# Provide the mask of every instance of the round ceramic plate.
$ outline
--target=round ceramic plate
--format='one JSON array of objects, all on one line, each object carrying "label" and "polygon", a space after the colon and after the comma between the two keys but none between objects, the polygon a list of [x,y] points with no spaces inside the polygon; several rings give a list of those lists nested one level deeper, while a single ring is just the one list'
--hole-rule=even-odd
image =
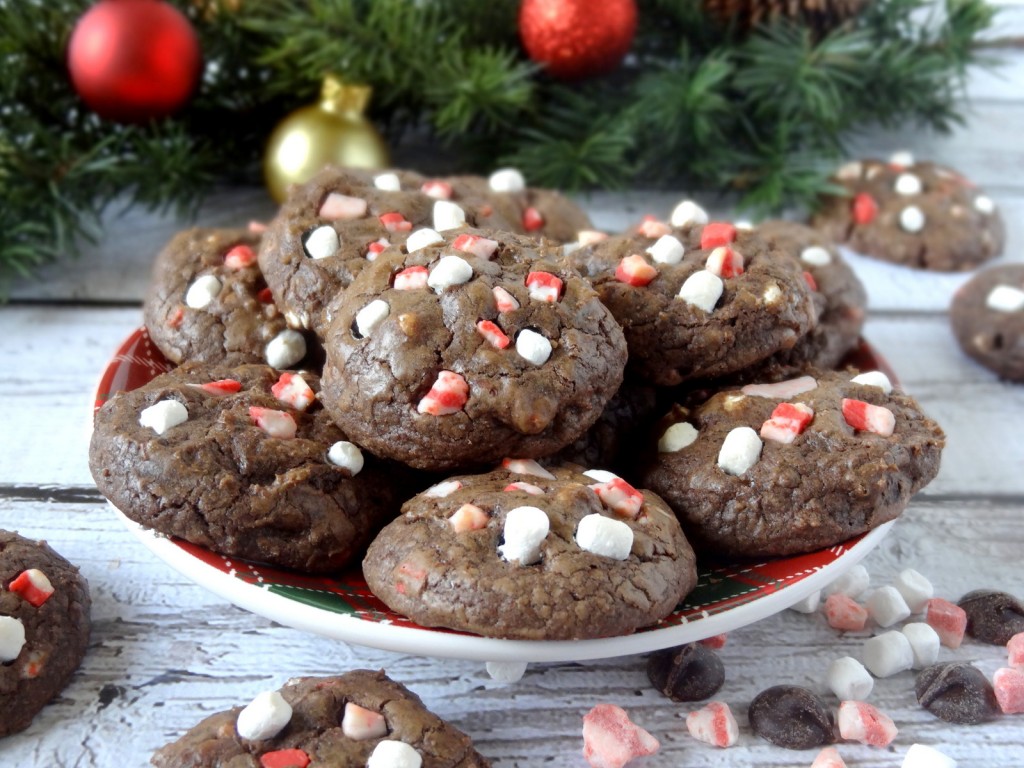
[{"label": "round ceramic plate", "polygon": [[[555,662],[588,660],[641,653],[695,641],[737,629],[781,611],[828,584],[858,562],[880,543],[894,523],[886,524],[842,544],[813,553],[758,562],[698,564],[698,584],[674,612],[656,625],[626,636],[575,641],[524,641],[495,639],[441,629],[421,627],[390,610],[369,591],[358,565],[334,576],[310,576],[220,555],[176,538],[166,537],[138,525],[116,512],[145,546],[183,575],[242,608],[285,625],[349,642],[400,653],[481,661]],[[145,329],[139,329],[126,339],[102,375],[94,405],[97,409],[115,392],[137,388],[173,367],[152,344]],[[862,369],[882,369],[893,378],[891,369],[863,342],[849,362]]]}]

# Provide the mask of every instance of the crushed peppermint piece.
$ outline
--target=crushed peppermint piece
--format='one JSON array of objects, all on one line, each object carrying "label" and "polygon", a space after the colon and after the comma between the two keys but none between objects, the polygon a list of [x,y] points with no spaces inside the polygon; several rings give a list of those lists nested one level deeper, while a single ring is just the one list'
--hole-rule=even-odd
[{"label": "crushed peppermint piece", "polygon": [[469,263],[460,257],[452,255],[448,255],[441,258],[434,266],[429,275],[427,283],[438,294],[450,287],[467,283],[473,276],[473,268]]},{"label": "crushed peppermint piece", "polygon": [[711,273],[721,278],[729,278],[744,274],[744,259],[740,253],[726,246],[720,246],[715,248],[706,260],[705,267]]},{"label": "crushed peppermint piece", "polygon": [[698,438],[698,430],[687,422],[679,422],[667,428],[659,440],[658,445],[659,452],[664,453],[669,453],[676,452],[691,445]]},{"label": "crushed peppermint piece", "polygon": [[811,290],[817,292],[819,289],[817,282],[813,275],[810,271],[803,271],[802,275],[806,283]]},{"label": "crushed peppermint piece", "polygon": [[265,359],[270,366],[277,369],[291,368],[305,357],[307,350],[305,339],[300,332],[292,329],[285,329],[276,335],[266,346],[264,352]]},{"label": "crushed peppermint piece", "polygon": [[295,748],[290,748],[265,753],[260,756],[260,764],[261,768],[307,768],[310,763],[310,758],[308,754],[301,749]]},{"label": "crushed peppermint piece", "polygon": [[842,402],[842,413],[848,425],[859,431],[869,431],[882,436],[889,436],[893,434],[895,426],[895,418],[893,413],[887,408],[870,404],[859,400],[844,398]]},{"label": "crushed peppermint piece", "polygon": [[407,253],[413,253],[431,245],[444,242],[444,238],[434,229],[426,228],[422,228],[410,234],[406,242],[406,247]]},{"label": "crushed peppermint piece", "polygon": [[585,515],[579,522],[575,536],[575,541],[580,548],[591,553],[621,561],[629,557],[632,547],[634,535],[629,525],[622,521],[606,517],[597,513]]},{"label": "crushed peppermint piece", "polygon": [[252,701],[238,714],[236,726],[237,732],[241,738],[252,741],[257,741],[271,738],[277,735],[290,721],[292,716],[292,708],[278,691],[266,691],[256,695]]},{"label": "crushed peppermint piece", "polygon": [[527,668],[527,662],[497,662],[489,661],[485,663],[485,668],[488,674],[493,680],[503,683],[512,683],[516,682],[522,678]]},{"label": "crushed peppermint piece", "polygon": [[501,463],[501,467],[512,473],[533,475],[552,480],[556,479],[554,475],[533,459],[526,459],[504,458]]},{"label": "crushed peppermint piece", "polygon": [[288,372],[282,372],[278,380],[271,388],[272,393],[276,399],[300,411],[305,411],[315,400],[315,393],[305,380],[300,374]]},{"label": "crushed peppermint piece", "polygon": [[503,490],[505,492],[510,492],[521,491],[531,495],[544,495],[545,491],[541,488],[533,484],[520,481],[509,483]]},{"label": "crushed peppermint piece", "polygon": [[162,400],[144,409],[140,413],[139,424],[144,427],[149,427],[159,435],[164,434],[167,430],[188,420],[189,416],[187,409],[183,404],[175,400]]},{"label": "crushed peppermint piece", "polygon": [[446,201],[452,199],[453,191],[452,185],[441,180],[427,180],[421,186],[420,191],[424,194],[435,199]]},{"label": "crushed peppermint piece", "polygon": [[522,215],[522,226],[526,232],[533,232],[542,228],[545,224],[545,220],[542,214],[534,207],[530,206],[525,209]]},{"label": "crushed peppermint piece", "polygon": [[657,269],[646,261],[641,254],[633,254],[620,260],[615,272],[615,279],[619,281],[635,287],[645,287],[659,275]]},{"label": "crushed peppermint piece", "polygon": [[762,424],[760,431],[760,437],[789,445],[810,424],[814,417],[813,409],[802,403],[780,403],[773,411],[769,419]]},{"label": "crushed peppermint piece", "polygon": [[853,377],[851,382],[867,386],[879,387],[886,395],[891,394],[893,387],[889,377],[884,373],[880,371],[869,371]]},{"label": "crushed peppermint piece", "polygon": [[925,622],[936,631],[943,646],[953,649],[959,648],[962,643],[967,628],[968,618],[966,611],[958,605],[941,598],[932,598],[927,601],[925,608]]},{"label": "crushed peppermint piece", "polygon": [[241,390],[241,383],[232,379],[222,379],[201,384],[200,388],[209,394],[216,396],[224,396],[236,393]]},{"label": "crushed peppermint piece", "polygon": [[423,492],[422,496],[430,498],[443,498],[448,496],[463,487],[461,482],[456,480],[449,480],[440,482],[432,486]]},{"label": "crushed peppermint piece", "polygon": [[[179,328],[184,319],[184,308],[179,305],[173,311],[167,320],[168,327],[175,328]],[[269,288],[264,289],[268,294],[270,293]],[[263,303],[268,303],[272,302],[272,297],[269,301]],[[262,296],[259,297],[262,302]]]},{"label": "crushed peppermint piece", "polygon": [[832,261],[832,257],[830,253],[826,248],[819,246],[810,246],[803,249],[800,254],[801,260],[812,266],[817,266],[821,267],[829,265]]},{"label": "crushed peppermint piece", "polygon": [[523,329],[516,337],[516,352],[524,359],[537,366],[543,365],[550,358],[553,348],[551,342],[541,334],[529,329]]},{"label": "crushed peppermint piece", "polygon": [[529,565],[541,560],[540,546],[548,535],[550,524],[547,514],[539,508],[530,506],[522,506],[509,510],[504,523],[503,534],[504,543],[498,546],[498,552],[505,560],[523,565]]},{"label": "crushed peppermint piece", "polygon": [[496,286],[491,290],[494,297],[498,311],[502,313],[510,312],[520,308],[520,304],[507,290],[500,286]]},{"label": "crushed peppermint piece", "polygon": [[655,263],[670,265],[678,264],[681,261],[685,251],[683,244],[675,237],[670,234],[665,234],[658,239],[655,243],[646,249],[647,252]]},{"label": "crushed peppermint piece", "polygon": [[894,191],[898,194],[907,196],[920,194],[923,188],[922,183],[919,177],[910,173],[901,173],[896,179],[893,186]]},{"label": "crushed peppermint piece", "polygon": [[508,347],[511,342],[508,336],[493,321],[485,320],[477,321],[476,327],[478,331],[489,344],[497,349],[504,349]]},{"label": "crushed peppermint piece", "polygon": [[374,176],[373,183],[375,188],[384,191],[391,191],[396,192],[401,191],[401,182],[399,176],[394,173],[385,173]]},{"label": "crushed peppermint piece", "polygon": [[386,248],[390,246],[390,242],[385,238],[382,237],[375,241],[368,244],[365,258],[369,261],[374,261]]},{"label": "crushed peppermint piece", "polygon": [[726,222],[710,222],[702,228],[700,240],[700,249],[712,249],[728,245],[735,241],[737,234],[736,228],[732,223]]},{"label": "crushed peppermint piece", "polygon": [[303,245],[306,255],[312,259],[317,260],[333,256],[338,250],[340,246],[340,241],[337,233],[333,227],[325,225],[315,229],[305,238]]},{"label": "crushed peppermint piece", "polygon": [[417,413],[438,416],[448,415],[460,412],[468,399],[469,387],[464,377],[457,373],[446,370],[441,370],[430,390],[420,401],[417,406]]},{"label": "crushed peppermint piece", "polygon": [[862,192],[856,195],[851,202],[851,207],[852,217],[855,223],[860,225],[864,225],[868,224],[874,220],[878,213],[878,204],[871,195]]},{"label": "crushed peppermint piece", "polygon": [[670,217],[670,223],[675,227],[683,227],[689,225],[706,225],[709,220],[707,212],[692,200],[684,200],[677,205],[673,210]]},{"label": "crushed peppermint piece", "polygon": [[504,168],[496,171],[491,174],[488,179],[488,183],[491,190],[495,192],[523,192],[526,188],[526,182],[521,172],[514,168]]},{"label": "crushed peppermint piece", "polygon": [[393,281],[393,288],[396,290],[414,290],[426,288],[428,285],[428,271],[426,267],[422,266],[412,266],[404,269],[395,274]]},{"label": "crushed peppermint piece", "polygon": [[222,286],[221,281],[213,275],[204,275],[197,278],[189,287],[186,293],[185,302],[188,307],[195,309],[202,309],[209,305],[220,293]]},{"label": "crushed peppermint piece", "polygon": [[745,426],[732,429],[724,440],[719,453],[717,461],[718,466],[728,474],[736,476],[742,475],[758,461],[761,453],[762,441],[753,429]]},{"label": "crushed peppermint piece", "polygon": [[225,266],[230,269],[239,270],[251,266],[256,263],[257,257],[252,248],[244,244],[238,244],[228,250],[224,257]]},{"label": "crushed peppermint piece", "polygon": [[5,663],[13,661],[18,658],[25,643],[25,630],[22,621],[18,618],[7,616],[0,616],[0,663]]},{"label": "crushed peppermint piece", "polygon": [[618,477],[614,477],[610,480],[589,486],[595,493],[605,507],[619,515],[633,519],[637,517],[643,505],[644,499],[643,494],[623,479]]},{"label": "crushed peppermint piece", "polygon": [[998,312],[1011,313],[1018,312],[1024,309],[1024,291],[1016,287],[1005,285],[998,285],[991,290],[986,298],[986,305],[988,308]]},{"label": "crushed peppermint piece", "polygon": [[48,577],[40,569],[28,569],[21,572],[8,586],[9,591],[16,594],[36,608],[40,607],[52,596],[54,589]]},{"label": "crushed peppermint piece", "polygon": [[609,236],[607,233],[596,230],[581,230],[577,232],[577,241],[581,247],[595,244],[607,240]]},{"label": "crushed peppermint piece", "polygon": [[1008,660],[1008,665],[1011,667],[1024,670],[1024,632],[1020,632],[1012,636],[1007,644]]},{"label": "crushed peppermint piece", "polygon": [[849,768],[835,747],[824,747],[816,756],[810,768]]},{"label": "crushed peppermint piece", "polygon": [[249,415],[252,423],[272,437],[284,439],[291,439],[295,437],[297,430],[297,425],[293,416],[287,412],[256,406],[249,406]]},{"label": "crushed peppermint piece", "polygon": [[619,707],[608,703],[598,703],[583,718],[584,757],[592,768],[620,768],[635,758],[654,754],[661,748],[658,740],[648,732],[631,721],[626,711]]},{"label": "crushed peppermint piece", "polygon": [[555,275],[548,272],[538,271],[536,272],[529,272],[525,280],[531,298],[538,301],[556,302],[560,299],[563,288],[563,281]]},{"label": "crushed peppermint piece", "polygon": [[406,220],[402,214],[397,212],[388,212],[378,216],[378,219],[388,232],[394,233],[399,232],[409,232],[412,228],[412,223]]},{"label": "crushed peppermint piece", "polygon": [[646,215],[637,227],[637,233],[644,237],[651,238],[656,238],[668,235],[671,231],[670,225],[665,222],[659,220],[655,217],[650,215]]},{"label": "crushed peppermint piece", "polygon": [[332,192],[326,197],[319,210],[319,216],[324,219],[332,221],[341,220],[351,220],[363,217],[367,213],[368,205],[365,199]]},{"label": "crushed peppermint piece", "polygon": [[723,702],[711,701],[699,710],[688,713],[686,720],[687,729],[691,736],[700,741],[721,748],[726,748],[737,744],[739,734],[738,725],[728,705]]},{"label": "crushed peppermint piece", "polygon": [[457,204],[446,199],[436,200],[433,209],[433,217],[434,229],[440,232],[457,229],[466,225],[466,215],[464,209]]},{"label": "crushed peppermint piece", "polygon": [[485,528],[489,521],[489,517],[485,511],[478,506],[469,503],[463,505],[448,518],[448,522],[456,533],[474,530],[479,530]]},{"label": "crushed peppermint piece", "polygon": [[453,242],[451,247],[455,250],[468,253],[482,259],[490,259],[498,248],[499,243],[495,240],[476,235],[466,234],[460,234]]},{"label": "crushed peppermint piece", "polygon": [[823,609],[827,622],[832,628],[843,631],[860,631],[865,628],[868,617],[868,611],[850,597],[842,593],[835,593],[826,598]]},{"label": "crushed peppermint piece", "polygon": [[994,201],[990,198],[984,195],[979,195],[974,200],[973,205],[976,211],[988,215],[994,213],[996,207]]},{"label": "crushed peppermint piece", "polygon": [[926,222],[926,218],[924,212],[916,206],[908,206],[901,211],[899,217],[899,223],[901,228],[908,233],[917,233],[923,230]]},{"label": "crushed peppermint piece", "polygon": [[714,309],[724,290],[724,284],[720,277],[705,269],[696,272],[689,276],[682,285],[677,295],[681,299],[687,303],[709,313]]},{"label": "crushed peppermint piece", "polygon": [[265,287],[258,292],[256,296],[259,301],[264,304],[273,304],[274,302],[272,292],[269,287]]},{"label": "crushed peppermint piece", "polygon": [[390,313],[390,307],[386,301],[379,299],[375,299],[362,308],[356,313],[355,320],[355,328],[360,338],[365,338],[371,335],[374,330],[387,318]]},{"label": "crushed peppermint piece", "polygon": [[349,701],[345,706],[341,724],[343,735],[357,741],[379,738],[387,735],[387,724],[384,716],[380,713],[363,707]]},{"label": "crushed peppermint piece", "polygon": [[384,740],[377,744],[367,760],[365,768],[421,768],[422,762],[422,757],[416,749],[405,742],[394,740]]},{"label": "crushed peppermint piece", "polygon": [[842,701],[839,708],[837,722],[840,735],[843,739],[856,741],[870,746],[887,747],[895,738],[898,731],[891,718],[870,704],[862,701]]},{"label": "crushed peppermint piece", "polygon": [[328,451],[327,456],[328,460],[333,464],[349,471],[351,476],[356,476],[362,469],[364,465],[364,458],[362,453],[358,446],[348,441],[338,441],[333,443]]},{"label": "crushed peppermint piece", "polygon": [[741,392],[746,395],[764,397],[774,399],[790,399],[795,396],[813,390],[818,386],[815,378],[806,375],[797,378],[769,384],[750,384],[742,387]]},{"label": "crushed peppermint piece", "polygon": [[1004,667],[996,670],[993,676],[993,686],[995,697],[1001,711],[1005,714],[1019,714],[1024,713],[1024,671],[1008,667]]}]

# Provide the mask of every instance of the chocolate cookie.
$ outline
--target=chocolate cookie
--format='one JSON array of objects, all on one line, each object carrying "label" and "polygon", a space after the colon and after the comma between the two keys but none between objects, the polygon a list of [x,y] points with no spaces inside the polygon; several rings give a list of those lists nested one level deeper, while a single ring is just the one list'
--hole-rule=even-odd
[{"label": "chocolate cookie", "polygon": [[289,328],[285,318],[274,303],[257,263],[258,235],[243,229],[194,228],[178,233],[155,259],[151,285],[143,307],[145,324],[154,343],[170,361],[177,364],[188,361],[229,364],[266,363],[278,368],[293,368],[306,358],[307,340],[297,331]]},{"label": "chocolate cookie", "polygon": [[116,394],[97,412],[90,450],[90,469],[101,492],[128,517],[145,526],[225,554],[311,572],[334,571],[360,552],[378,528],[398,511],[404,473],[359,451],[330,419],[317,400],[318,377],[310,373],[292,374],[257,365],[235,367],[186,364],[135,390]]},{"label": "chocolate cookie", "polygon": [[958,343],[966,354],[1004,379],[1024,382],[1024,265],[1012,264],[981,270],[958,290],[953,299],[951,310],[951,324]]},{"label": "chocolate cookie", "polygon": [[665,497],[681,520],[684,530],[698,551],[731,556],[761,557],[807,552],[834,545],[899,516],[912,495],[929,482],[938,471],[944,436],[937,424],[925,416],[912,398],[892,389],[884,375],[874,372],[851,378],[851,373],[822,372],[770,385],[751,385],[721,392],[696,409],[677,409],[659,440],[657,456],[643,475],[643,484]]},{"label": "chocolate cookie", "polygon": [[90,635],[90,598],[88,585],[77,569],[43,542],[31,541],[9,531],[0,530],[0,738],[27,728],[37,713],[66,686],[85,655]]},{"label": "chocolate cookie", "polygon": [[547,470],[532,460],[503,461],[503,468],[481,475],[452,477],[405,503],[402,514],[382,530],[370,546],[362,566],[369,588],[394,610],[425,626],[441,626],[495,637],[521,639],[579,639],[621,635],[658,621],[670,612],[696,583],[695,557],[675,518],[662,500],[648,491],[638,491],[611,473],[594,470],[586,474],[569,467]]},{"label": "chocolate cookie", "polygon": [[546,456],[578,438],[596,419],[621,382],[627,352],[621,331],[586,280],[552,262],[534,261],[543,254],[529,237],[462,229],[459,234],[433,232],[429,243],[406,254],[395,248],[364,269],[349,288],[326,337],[323,402],[342,429],[367,450],[421,469],[444,470],[491,464],[510,454],[528,457]]},{"label": "chocolate cookie", "polygon": [[821,199],[810,223],[836,242],[844,243],[860,253],[897,264],[936,271],[964,271],[977,266],[1002,252],[1005,236],[1003,222],[992,199],[952,169],[930,162],[917,162],[905,153],[898,153],[888,162],[872,159],[848,163],[837,171],[831,181],[847,190],[847,195],[828,195]]},{"label": "chocolate cookie", "polygon": [[469,737],[427,710],[416,695],[381,672],[358,670],[334,677],[292,679],[278,691],[261,693],[248,705],[209,716],[176,741],[158,750],[150,761],[158,768],[255,768],[298,766],[352,768],[421,765],[425,768],[485,768],[491,764],[474,749]]},{"label": "chocolate cookie", "polygon": [[689,380],[727,376],[790,348],[814,326],[816,311],[799,261],[774,248],[759,235],[721,222],[674,227],[648,220],[635,233],[600,240],[570,252],[566,262],[592,281],[599,296],[622,326],[628,344],[630,369],[649,383],[668,387]]}]

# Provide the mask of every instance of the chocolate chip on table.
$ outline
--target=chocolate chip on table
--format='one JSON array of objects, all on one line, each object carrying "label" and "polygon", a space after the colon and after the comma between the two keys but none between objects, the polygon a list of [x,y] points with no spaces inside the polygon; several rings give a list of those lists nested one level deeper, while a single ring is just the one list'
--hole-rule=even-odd
[{"label": "chocolate chip on table", "polygon": [[978,724],[994,718],[999,712],[998,704],[992,686],[980,670],[968,663],[962,662],[949,662],[929,666],[920,672],[916,680],[915,691],[919,704],[940,719],[956,724]]},{"label": "chocolate chip on table", "polygon": [[967,613],[967,624],[966,633],[979,641],[996,645],[1005,645],[1013,635],[1024,631],[1024,604],[1013,596],[1004,592],[989,590],[975,590],[963,596],[957,604]]},{"label": "chocolate chip on table", "polygon": [[722,687],[725,677],[724,666],[718,655],[701,643],[693,643],[656,652],[650,656],[647,666],[648,677],[656,689],[674,701],[681,702],[698,701],[711,697]]},{"label": "chocolate chip on table", "polygon": [[767,689],[758,694],[751,703],[748,712],[748,719],[751,727],[757,735],[778,746],[791,749],[808,749],[833,743],[836,739],[836,723],[831,708],[820,698],[808,689],[790,685],[779,685]]}]

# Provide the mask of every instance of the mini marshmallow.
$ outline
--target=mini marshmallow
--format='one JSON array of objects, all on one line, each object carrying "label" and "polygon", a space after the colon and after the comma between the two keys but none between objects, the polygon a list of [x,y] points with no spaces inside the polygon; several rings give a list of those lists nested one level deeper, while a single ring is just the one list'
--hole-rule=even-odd
[{"label": "mini marshmallow", "polygon": [[976,211],[985,214],[991,214],[995,212],[995,202],[990,198],[984,195],[980,195],[975,198],[973,204]]},{"label": "mini marshmallow", "polygon": [[527,668],[527,662],[495,662],[487,661],[485,667],[487,672],[492,679],[498,682],[505,683],[513,683],[519,681],[523,676]]},{"label": "mini marshmallow", "polygon": [[449,480],[440,482],[430,487],[426,490],[422,492],[422,496],[430,498],[443,498],[448,496],[463,487],[462,482],[455,480]]},{"label": "mini marshmallow", "polygon": [[365,768],[420,768],[422,764],[422,757],[416,749],[405,742],[394,740],[385,740],[378,743],[367,760]]},{"label": "mini marshmallow", "polygon": [[164,434],[167,430],[188,420],[189,416],[187,409],[183,404],[175,400],[162,400],[144,409],[140,413],[139,424],[144,427],[152,428],[158,435]]},{"label": "mini marshmallow", "polygon": [[345,706],[341,724],[343,735],[354,740],[365,740],[383,737],[387,735],[387,722],[381,713],[361,707],[350,700]]},{"label": "mini marshmallow", "polygon": [[412,253],[434,244],[445,242],[444,238],[436,229],[422,228],[411,233],[407,239],[406,244],[407,253]]},{"label": "mini marshmallow", "polygon": [[967,615],[964,609],[953,603],[941,598],[933,598],[927,601],[925,609],[925,621],[936,631],[943,646],[953,649],[960,648],[967,626]]},{"label": "mini marshmallow", "polygon": [[816,590],[806,597],[791,605],[789,609],[799,613],[808,614],[812,614],[816,612],[820,604],[821,596],[821,590]]},{"label": "mini marshmallow", "polygon": [[0,663],[11,662],[19,656],[25,643],[25,631],[24,626],[20,619],[8,616],[0,616]]},{"label": "mini marshmallow", "polygon": [[267,739],[276,736],[289,722],[292,716],[292,708],[278,691],[266,691],[258,694],[238,715],[236,727],[239,736],[244,739],[254,741]]},{"label": "mini marshmallow", "polygon": [[624,522],[595,513],[584,516],[579,522],[575,536],[576,543],[583,550],[619,561],[627,559],[630,554],[634,537],[632,529]]},{"label": "mini marshmallow", "polygon": [[812,266],[819,266],[821,267],[829,265],[832,261],[832,257],[830,253],[826,248],[819,246],[810,246],[803,249],[800,254],[800,259],[804,262]]},{"label": "mini marshmallow", "polygon": [[488,179],[488,183],[491,190],[495,192],[520,192],[526,189],[526,181],[522,174],[518,169],[512,168],[504,168],[496,171],[491,174]]},{"label": "mini marshmallow", "polygon": [[833,747],[824,747],[818,754],[809,768],[847,768],[847,765],[840,755],[837,749]]},{"label": "mini marshmallow", "polygon": [[621,768],[632,759],[656,753],[660,747],[660,743],[648,732],[631,721],[625,710],[612,704],[601,703],[596,705],[584,716],[582,733],[584,741],[583,756],[592,768]]},{"label": "mini marshmallow", "polygon": [[285,369],[294,366],[306,355],[307,349],[305,339],[300,332],[292,329],[285,329],[279,333],[265,346],[264,355],[268,365],[277,369]]},{"label": "mini marshmallow", "polygon": [[504,543],[498,546],[498,553],[506,560],[510,562],[518,561],[520,565],[530,565],[540,560],[540,546],[547,536],[550,528],[550,522],[545,512],[537,507],[524,506],[509,510],[506,516],[503,532]]},{"label": "mini marshmallow", "polygon": [[373,181],[375,188],[385,191],[401,191],[401,182],[399,176],[394,173],[383,173],[374,177]]},{"label": "mini marshmallow", "polygon": [[328,451],[327,456],[328,460],[333,464],[344,469],[348,469],[352,477],[360,472],[364,465],[364,458],[360,449],[354,444],[348,441],[338,441],[333,443]]},{"label": "mini marshmallow", "polygon": [[531,363],[538,366],[542,365],[549,359],[552,352],[552,346],[550,341],[540,334],[530,329],[523,329],[516,337],[515,347],[518,354]]},{"label": "mini marshmallow", "polygon": [[901,768],[957,768],[957,761],[934,748],[930,746],[919,744],[913,744],[908,750],[901,764]]},{"label": "mini marshmallow", "polygon": [[901,630],[910,643],[913,655],[913,669],[922,669],[935,663],[938,657],[940,645],[940,638],[934,629],[926,623],[919,622],[905,624]]},{"label": "mini marshmallow", "polygon": [[867,699],[873,689],[874,681],[871,675],[861,663],[852,657],[847,656],[834,660],[829,666],[826,676],[826,683],[840,701],[852,700],[857,701],[862,701]]},{"label": "mini marshmallow", "polygon": [[683,244],[675,237],[671,235],[663,235],[652,245],[645,250],[655,263],[670,265],[678,264],[681,261],[685,251]]},{"label": "mini marshmallow", "polygon": [[900,228],[909,233],[918,233],[924,229],[926,218],[922,210],[916,206],[908,206],[901,211],[899,217]]},{"label": "mini marshmallow", "polygon": [[759,459],[762,447],[762,443],[756,431],[749,427],[744,426],[735,428],[729,432],[724,440],[719,453],[717,463],[719,467],[728,474],[738,476],[743,474],[755,464]]},{"label": "mini marshmallow", "polygon": [[900,592],[896,587],[887,585],[873,591],[866,600],[866,608],[871,618],[881,627],[886,628],[904,620],[910,616],[911,610]]},{"label": "mini marshmallow", "polygon": [[870,577],[866,568],[862,564],[857,564],[833,581],[823,589],[823,595],[827,597],[833,594],[844,594],[855,599],[866,591],[870,583]]},{"label": "mini marshmallow", "polygon": [[894,582],[895,588],[900,592],[911,612],[916,614],[923,611],[929,599],[933,598],[934,588],[930,581],[916,570],[912,569],[905,569],[898,574]]},{"label": "mini marshmallow", "polygon": [[852,161],[844,164],[837,169],[834,175],[837,179],[844,180],[851,180],[860,178],[863,172],[863,167],[861,161]]},{"label": "mini marshmallow", "polygon": [[993,678],[993,687],[997,703],[1004,714],[1019,714],[1024,713],[1024,671],[1007,667],[996,669]]},{"label": "mini marshmallow", "polygon": [[677,297],[692,305],[709,313],[714,309],[724,290],[724,284],[721,278],[705,269],[691,274],[682,285],[678,293]]},{"label": "mini marshmallow", "polygon": [[1011,667],[1024,670],[1024,632],[1013,635],[1007,644],[1008,658],[1008,665]]},{"label": "mini marshmallow", "polygon": [[988,308],[998,312],[1011,313],[1018,312],[1024,309],[1024,291],[1012,286],[1004,285],[998,285],[991,290],[986,298],[986,305]]},{"label": "mini marshmallow", "polygon": [[686,718],[687,729],[694,738],[705,743],[722,748],[733,746],[738,740],[738,725],[728,705],[724,702],[712,701],[699,710],[689,713]]},{"label": "mini marshmallow", "polygon": [[468,282],[473,276],[472,266],[459,256],[448,255],[441,258],[430,272],[427,283],[436,293],[440,293],[447,288]]},{"label": "mini marshmallow", "polygon": [[338,235],[332,226],[325,225],[314,229],[305,240],[304,247],[306,254],[311,258],[317,260],[332,256],[338,251],[340,244]]},{"label": "mini marshmallow", "polygon": [[909,167],[915,165],[915,157],[910,151],[904,150],[900,150],[891,154],[888,161],[891,165],[903,167]]},{"label": "mini marshmallow", "polygon": [[464,209],[456,203],[445,200],[437,200],[434,205],[433,212],[433,217],[434,229],[440,232],[457,229],[466,225],[466,217]]},{"label": "mini marshmallow", "polygon": [[357,312],[355,319],[356,331],[361,339],[369,336],[377,326],[387,318],[390,313],[390,307],[386,301],[376,298]]},{"label": "mini marshmallow", "polygon": [[221,281],[215,275],[204,275],[199,277],[191,284],[186,293],[185,302],[188,307],[195,309],[200,309],[204,308],[212,302],[219,294],[222,287]]},{"label": "mini marshmallow", "polygon": [[893,630],[866,640],[862,650],[862,657],[865,667],[876,677],[883,678],[913,668],[913,653],[909,640],[902,632]]},{"label": "mini marshmallow", "polygon": [[690,200],[684,200],[674,208],[670,217],[670,223],[675,227],[682,227],[690,224],[699,225],[704,225],[708,223],[709,219],[707,212],[697,204]]},{"label": "mini marshmallow", "polygon": [[879,388],[886,394],[891,394],[893,387],[889,377],[884,373],[880,371],[869,371],[853,377],[851,382],[867,386],[874,386]]},{"label": "mini marshmallow", "polygon": [[669,426],[662,435],[658,443],[658,450],[662,453],[667,453],[676,452],[691,445],[697,438],[699,433],[689,422],[680,422]]},{"label": "mini marshmallow", "polygon": [[893,186],[894,191],[898,194],[906,196],[920,194],[923,188],[922,183],[919,177],[910,173],[902,173],[896,179]]},{"label": "mini marshmallow", "polygon": [[891,718],[870,704],[862,701],[842,701],[839,708],[837,719],[838,730],[843,739],[856,741],[870,746],[886,747],[895,739],[898,730]]}]

